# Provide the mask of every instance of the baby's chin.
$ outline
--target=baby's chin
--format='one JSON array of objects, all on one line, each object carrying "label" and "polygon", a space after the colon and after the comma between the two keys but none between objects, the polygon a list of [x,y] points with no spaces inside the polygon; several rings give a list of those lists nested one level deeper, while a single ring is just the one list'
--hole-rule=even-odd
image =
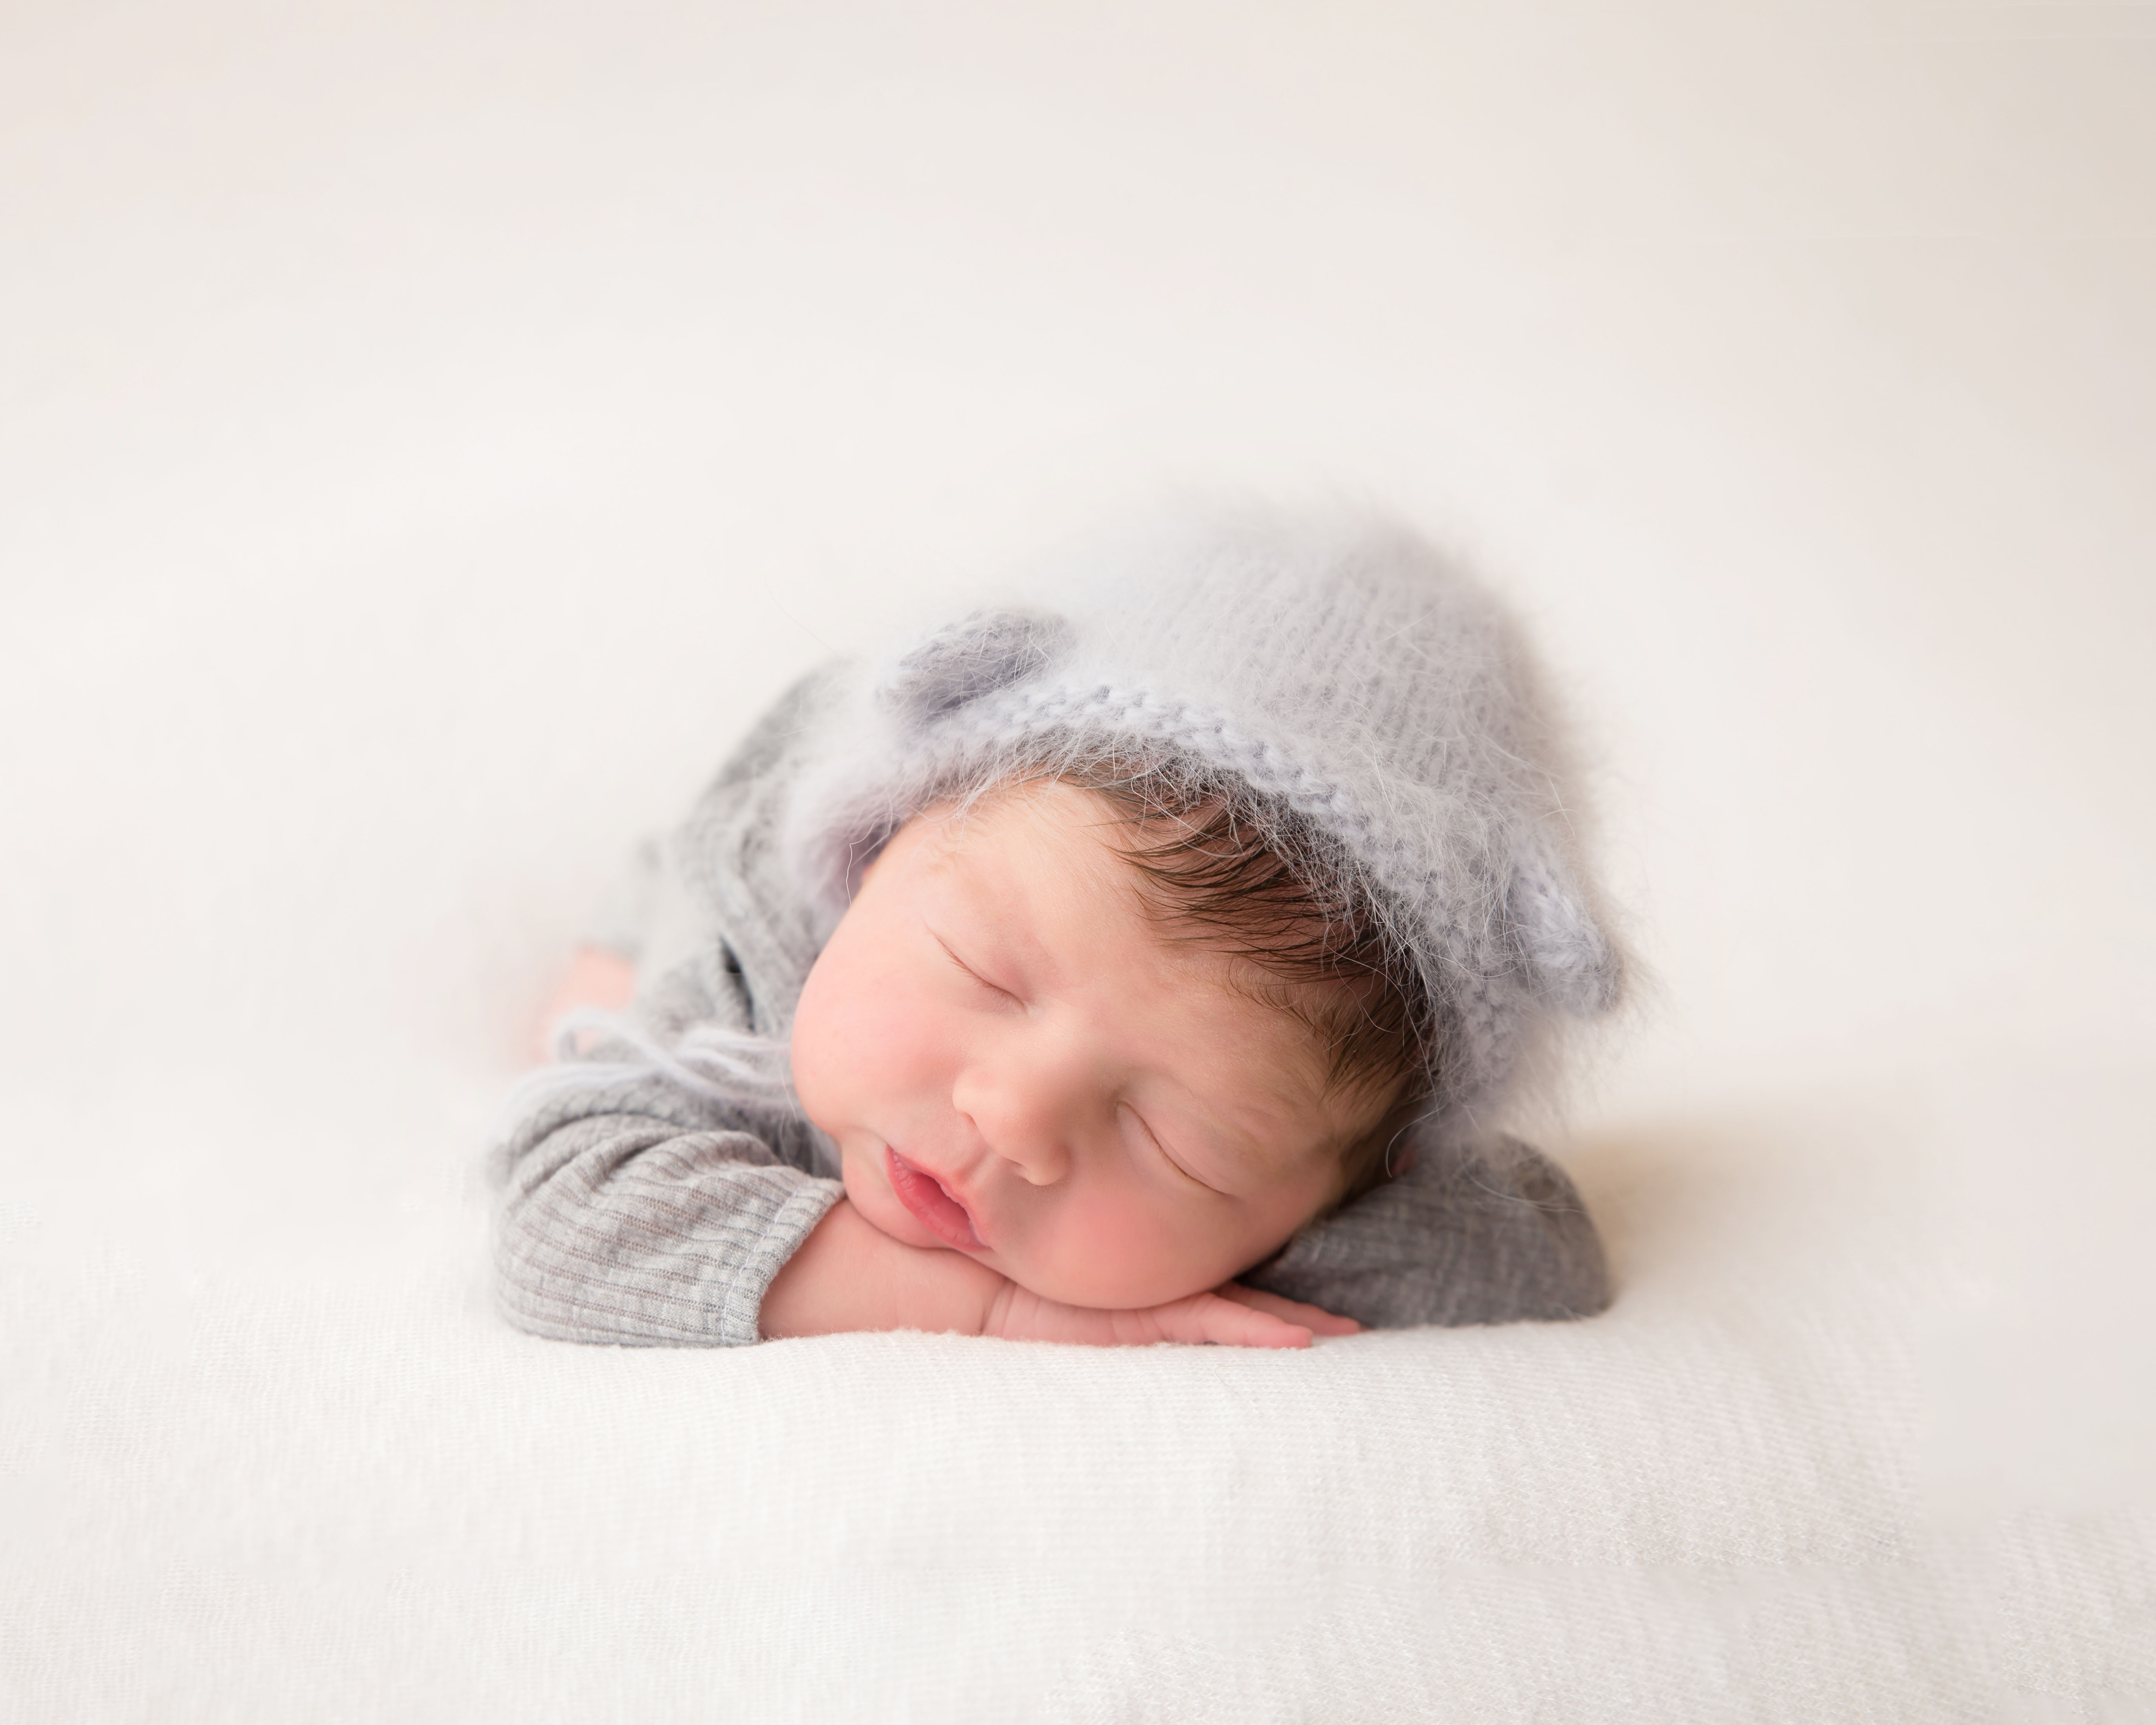
[{"label": "baby's chin", "polygon": [[1121,1311],[1147,1309],[1210,1290],[1231,1277],[1156,1266],[1104,1272],[1098,1266],[1073,1268],[1029,1262],[1013,1264],[992,1255],[981,1260],[1029,1291],[1049,1300],[1071,1306]]},{"label": "baby's chin", "polygon": [[998,1243],[1004,1250],[983,1260],[1029,1291],[1062,1304],[1108,1310],[1141,1310],[1207,1291],[1233,1278],[1235,1266],[1219,1263],[1217,1254],[1178,1250],[1173,1238],[1158,1230],[1149,1240],[1145,1230],[1131,1224],[1109,1226],[1097,1216],[1091,1224],[1053,1230],[1047,1236]]}]

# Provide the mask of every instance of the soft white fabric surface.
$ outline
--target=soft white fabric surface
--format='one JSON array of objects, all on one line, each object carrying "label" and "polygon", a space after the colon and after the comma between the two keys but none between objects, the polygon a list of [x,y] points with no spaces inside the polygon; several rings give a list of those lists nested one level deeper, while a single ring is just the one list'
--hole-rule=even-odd
[{"label": "soft white fabric surface", "polygon": [[[2156,1200],[2150,423],[2156,385],[2149,21],[2140,7],[1593,8],[757,6],[285,9],[196,3],[12,8],[0,36],[0,1712],[11,1719],[2129,1720],[2156,1712]],[[575,1349],[516,1335],[488,1311],[479,1147],[569,932],[628,842],[679,810],[729,739],[793,673],[904,608],[1115,504],[1185,484],[1373,493],[1466,543],[1535,616],[1605,768],[1609,855],[1656,984],[1543,1137],[1606,1219],[1624,1294],[1589,1325],[1364,1337],[1300,1356],[1055,1351],[920,1337],[843,1337],[721,1354]]]}]

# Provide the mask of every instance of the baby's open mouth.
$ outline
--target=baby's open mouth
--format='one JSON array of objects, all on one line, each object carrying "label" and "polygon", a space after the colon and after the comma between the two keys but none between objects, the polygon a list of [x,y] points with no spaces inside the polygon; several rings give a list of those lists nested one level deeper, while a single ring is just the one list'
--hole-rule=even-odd
[{"label": "baby's open mouth", "polygon": [[962,1251],[983,1250],[983,1244],[974,1228],[969,1213],[933,1175],[910,1163],[895,1150],[886,1148],[887,1173],[893,1192],[909,1211],[946,1243]]}]

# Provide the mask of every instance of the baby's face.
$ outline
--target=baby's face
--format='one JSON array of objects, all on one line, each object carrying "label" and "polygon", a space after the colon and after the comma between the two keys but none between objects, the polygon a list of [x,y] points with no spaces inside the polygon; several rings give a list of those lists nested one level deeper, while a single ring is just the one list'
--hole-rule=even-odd
[{"label": "baby's face", "polygon": [[1039,1295],[1073,1304],[1121,1309],[1151,1306],[1226,1282],[1278,1248],[1335,1193],[1342,1150],[1376,1114],[1327,1091],[1317,1039],[1295,1019],[1233,987],[1241,961],[1164,939],[1145,914],[1113,816],[1091,793],[1053,783],[1023,787],[957,818],[935,811],[909,822],[883,850],[806,982],[792,1035],[794,1081],[807,1115],[839,1146],[847,1195],[870,1223],[909,1245],[960,1250]]}]

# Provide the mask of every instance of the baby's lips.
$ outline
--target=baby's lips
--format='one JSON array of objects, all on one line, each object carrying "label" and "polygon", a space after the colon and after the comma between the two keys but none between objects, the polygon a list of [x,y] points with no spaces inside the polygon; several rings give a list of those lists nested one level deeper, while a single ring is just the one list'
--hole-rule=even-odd
[{"label": "baby's lips", "polygon": [[895,1196],[920,1222],[957,1250],[979,1251],[985,1246],[973,1223],[970,1213],[932,1173],[911,1163],[894,1149],[886,1149],[886,1173]]}]

